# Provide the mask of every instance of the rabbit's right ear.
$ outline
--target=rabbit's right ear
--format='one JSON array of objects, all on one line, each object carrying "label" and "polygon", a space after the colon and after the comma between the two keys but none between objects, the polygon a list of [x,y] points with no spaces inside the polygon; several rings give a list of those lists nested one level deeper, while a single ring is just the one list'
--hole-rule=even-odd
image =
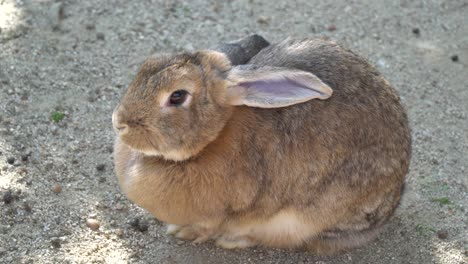
[{"label": "rabbit's right ear", "polygon": [[264,108],[275,108],[288,106],[308,101],[314,99],[319,99],[323,100],[329,98],[332,94],[332,89],[315,75],[311,73],[299,70],[280,67],[271,67],[252,65],[241,65],[232,68],[228,73],[227,78],[230,84],[228,88],[228,102],[233,105],[243,105]]}]

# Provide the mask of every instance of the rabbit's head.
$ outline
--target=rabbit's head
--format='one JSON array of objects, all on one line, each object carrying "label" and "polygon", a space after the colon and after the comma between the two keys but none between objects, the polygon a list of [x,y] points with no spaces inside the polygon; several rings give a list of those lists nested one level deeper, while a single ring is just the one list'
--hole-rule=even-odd
[{"label": "rabbit's head", "polygon": [[270,108],[284,107],[317,98],[325,99],[332,95],[332,90],[313,74],[303,71],[278,67],[270,67],[258,65],[243,65],[232,67],[228,58],[222,53],[211,51],[199,51],[192,54],[166,55],[156,55],[146,60],[113,114],[113,125],[120,139],[133,149],[146,155],[161,156],[168,160],[180,161],[188,159],[201,151],[204,147],[217,138],[233,113],[233,107],[244,105],[253,107]]}]

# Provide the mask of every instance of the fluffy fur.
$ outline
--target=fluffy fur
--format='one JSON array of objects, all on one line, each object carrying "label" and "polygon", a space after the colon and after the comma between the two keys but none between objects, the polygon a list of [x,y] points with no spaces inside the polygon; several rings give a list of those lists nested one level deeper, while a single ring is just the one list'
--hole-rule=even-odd
[{"label": "fluffy fur", "polygon": [[[114,124],[118,130],[115,146],[115,169],[121,188],[130,199],[153,214],[160,220],[170,224],[168,232],[182,238],[201,242],[213,238],[218,245],[227,248],[247,247],[257,245],[288,248],[304,248],[319,254],[332,254],[358,246],[373,239],[398,205],[411,156],[411,138],[406,114],[395,91],[377,70],[360,57],[332,42],[318,39],[287,40],[264,49],[251,59],[249,64],[306,71],[313,74],[333,89],[333,95],[326,100],[313,100],[281,108],[262,108],[233,105],[237,98],[228,91],[237,84],[230,74],[233,68],[226,57],[217,52],[203,51],[191,54],[163,55],[149,58],[142,66],[114,114]],[[190,92],[190,104],[178,107],[165,107],[164,102],[170,93],[182,88]]]}]

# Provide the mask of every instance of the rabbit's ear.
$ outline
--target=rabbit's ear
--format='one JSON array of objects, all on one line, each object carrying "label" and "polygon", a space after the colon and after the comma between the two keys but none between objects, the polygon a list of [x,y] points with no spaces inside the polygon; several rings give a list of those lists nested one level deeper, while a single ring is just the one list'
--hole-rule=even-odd
[{"label": "rabbit's ear", "polygon": [[227,77],[230,83],[228,90],[228,101],[233,105],[244,105],[263,108],[272,108],[283,107],[301,103],[314,99],[328,99],[332,94],[332,89],[313,74],[304,71],[279,67],[270,67],[251,65],[240,65],[232,68],[228,73]]}]

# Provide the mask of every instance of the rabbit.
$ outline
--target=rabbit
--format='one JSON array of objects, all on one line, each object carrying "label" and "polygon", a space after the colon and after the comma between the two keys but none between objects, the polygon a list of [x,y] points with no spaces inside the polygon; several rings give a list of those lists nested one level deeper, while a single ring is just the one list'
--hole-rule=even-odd
[{"label": "rabbit", "polygon": [[407,116],[397,93],[378,71],[361,57],[331,41],[320,39],[288,39],[263,49],[244,65],[233,66],[223,53],[205,49],[191,53],[153,55],[144,62],[113,113],[113,125],[117,134],[114,155],[116,173],[121,189],[129,199],[150,212],[158,219],[168,224],[167,233],[197,243],[212,241],[220,247],[230,249],[258,246],[304,250],[320,255],[338,254],[360,246],[374,239],[398,206],[411,158],[411,139]]}]

